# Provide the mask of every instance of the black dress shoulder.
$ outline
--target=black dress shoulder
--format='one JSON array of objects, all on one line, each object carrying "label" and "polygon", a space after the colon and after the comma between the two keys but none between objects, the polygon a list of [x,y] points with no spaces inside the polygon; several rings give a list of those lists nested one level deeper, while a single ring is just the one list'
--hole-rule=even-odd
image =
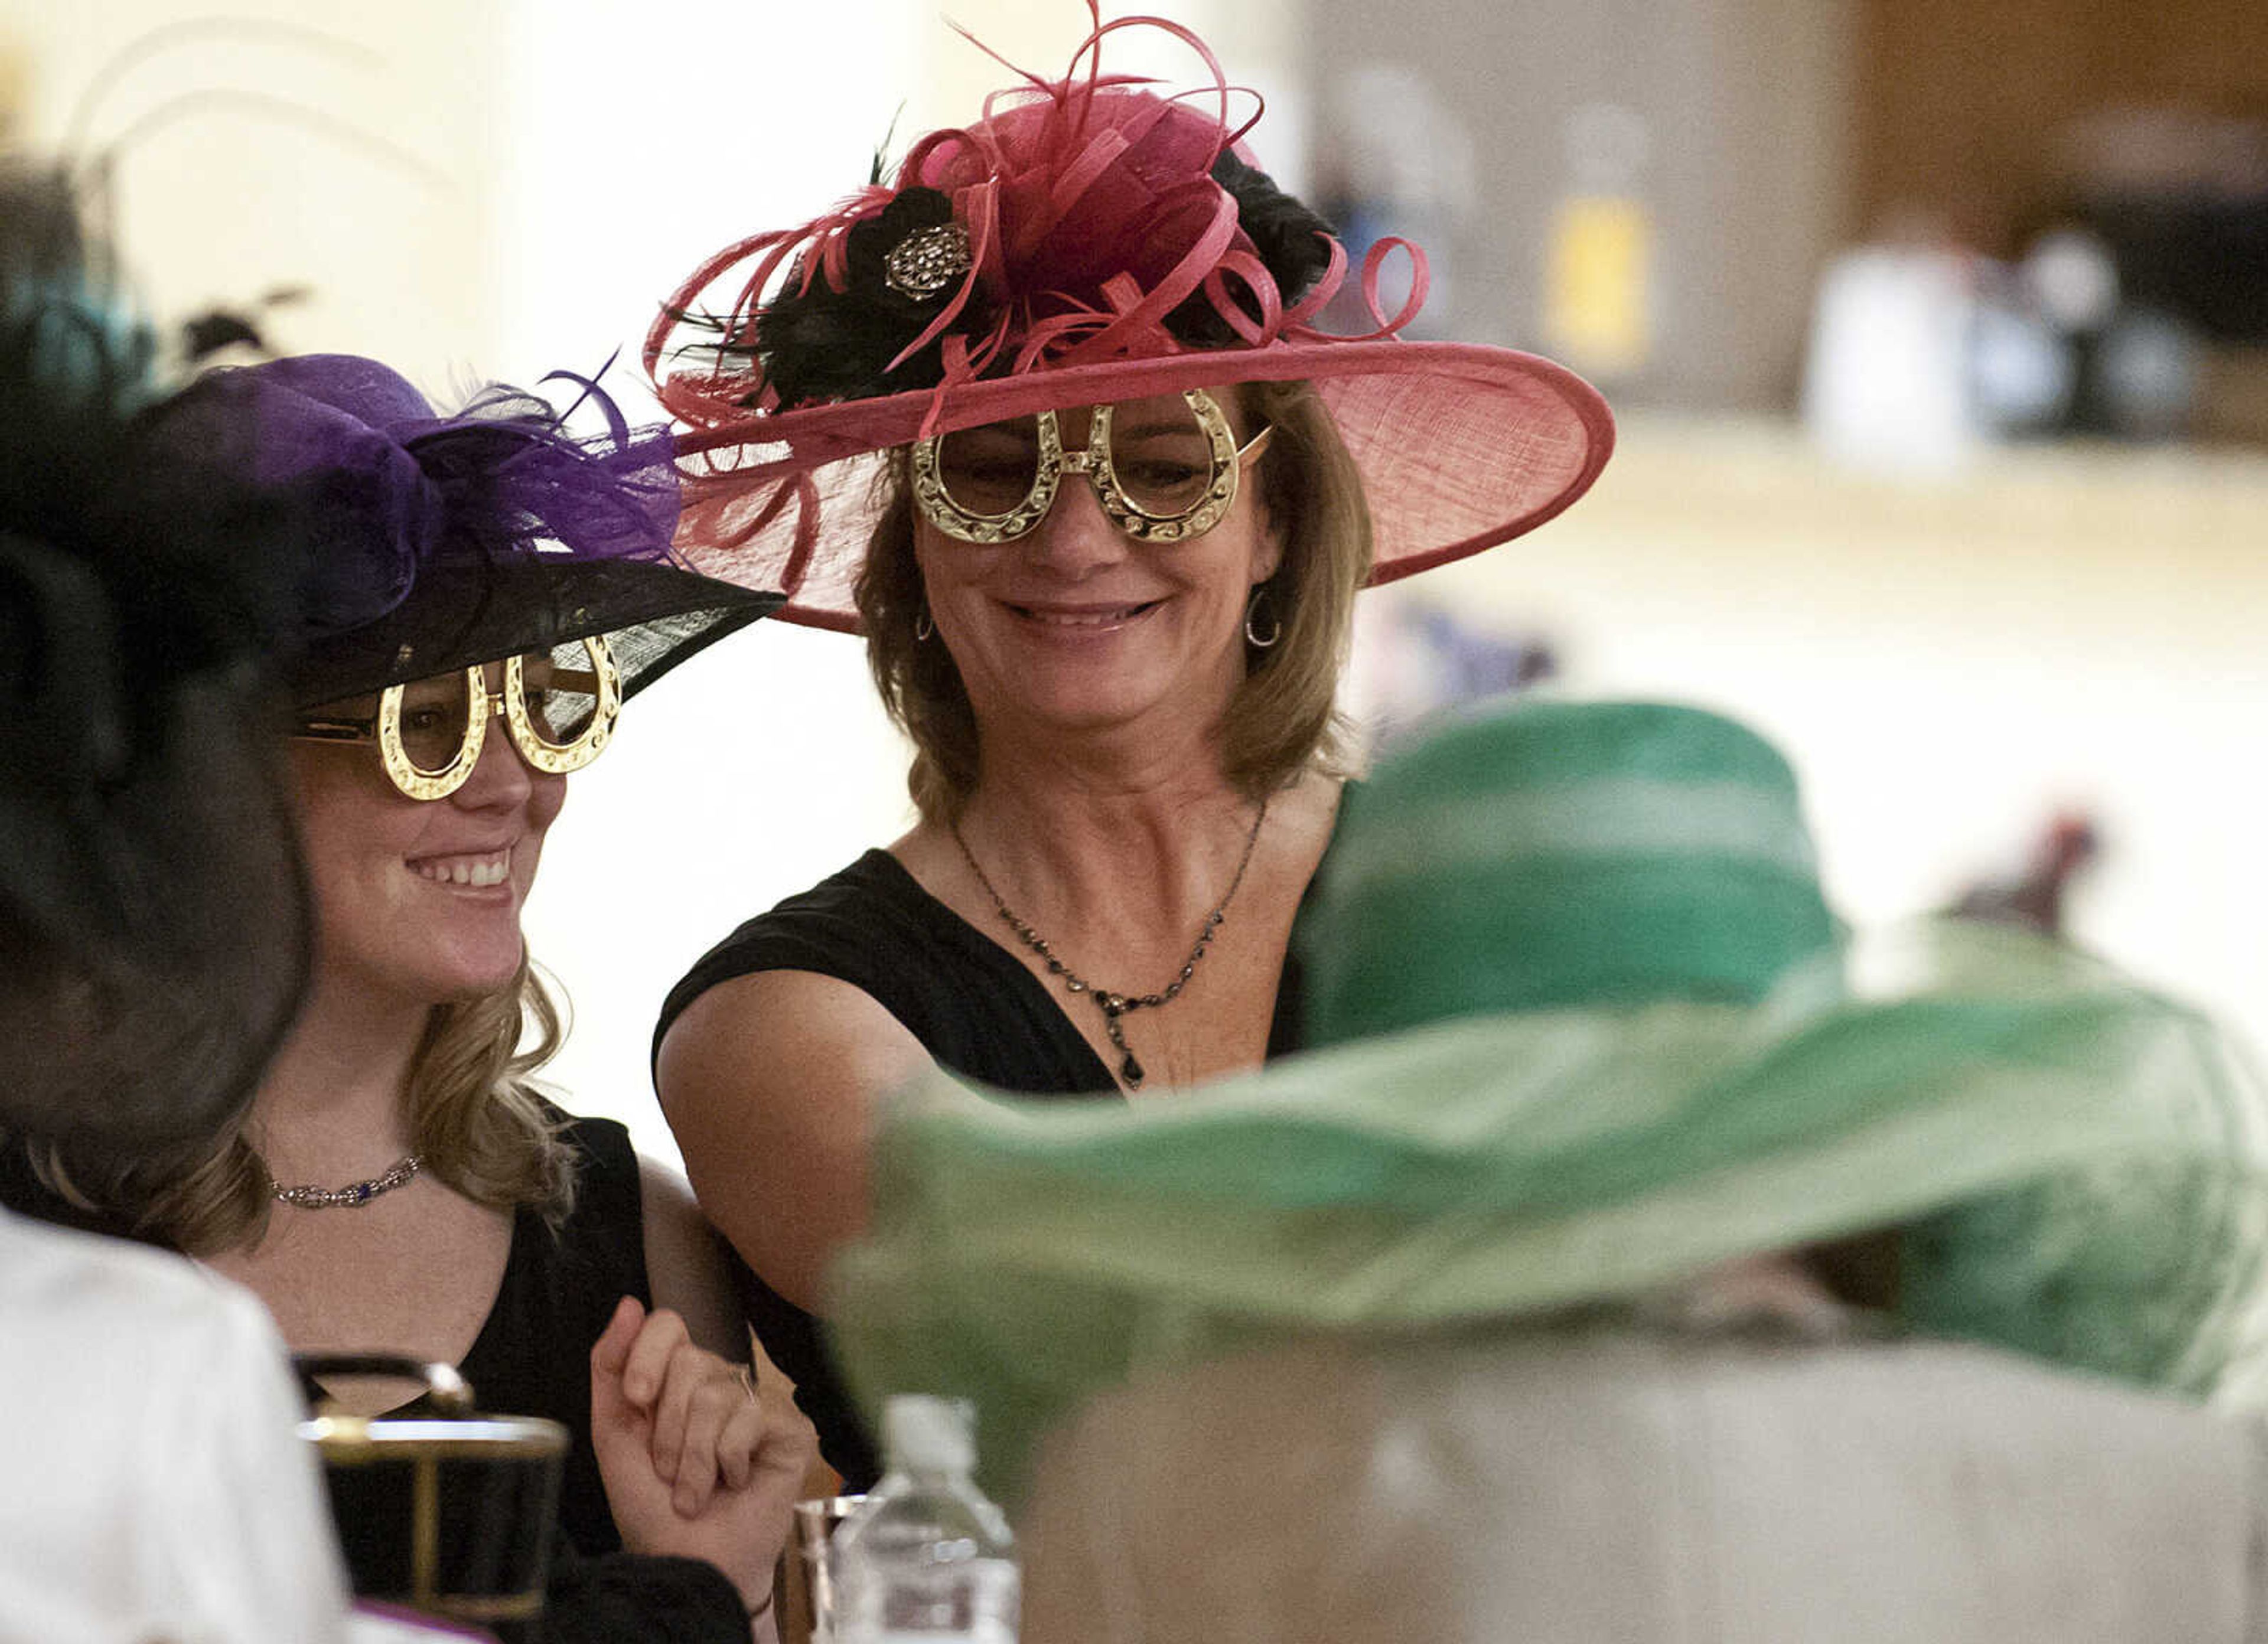
[{"label": "black dress shoulder", "polygon": [[[798,970],[830,976],[861,989],[891,1013],[944,1068],[958,1075],[1034,1097],[1119,1099],[1119,1089],[1109,1071],[1041,980],[1013,955],[933,896],[888,852],[873,848],[838,873],[745,923],[702,958],[666,996],[653,1046],[696,998],[723,981],[765,971]],[[823,1457],[843,1476],[846,1490],[863,1490],[879,1476],[879,1455],[851,1402],[813,1316],[778,1295],[735,1255],[730,1264],[743,1308],[773,1361],[797,1384],[797,1400],[815,1426]],[[1288,956],[1270,1030],[1270,1057],[1297,1048],[1300,990],[1298,966]]]}]

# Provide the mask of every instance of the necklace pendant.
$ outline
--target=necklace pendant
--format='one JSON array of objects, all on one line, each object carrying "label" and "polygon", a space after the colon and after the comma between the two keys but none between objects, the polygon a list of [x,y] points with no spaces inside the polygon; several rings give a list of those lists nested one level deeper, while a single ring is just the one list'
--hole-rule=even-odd
[{"label": "necklace pendant", "polygon": [[[952,835],[973,877],[990,897],[1003,921],[1008,924],[1020,941],[1044,963],[1049,975],[1060,977],[1068,994],[1090,996],[1102,1013],[1107,1037],[1122,1056],[1116,1075],[1127,1090],[1139,1090],[1145,1078],[1144,1067],[1125,1043],[1119,1018],[1138,1009],[1157,1009],[1177,999],[1192,979],[1197,965],[1204,958],[1245,877],[1269,810],[1269,799],[1263,796],[1257,807],[1235,870],[1219,903],[1207,915],[1197,939],[1175,979],[1163,991],[1143,994],[1122,994],[1092,984],[1074,972],[1035,929],[1014,914],[976,859],[956,822],[950,825]],[[373,1183],[373,1191],[385,1190]]]}]

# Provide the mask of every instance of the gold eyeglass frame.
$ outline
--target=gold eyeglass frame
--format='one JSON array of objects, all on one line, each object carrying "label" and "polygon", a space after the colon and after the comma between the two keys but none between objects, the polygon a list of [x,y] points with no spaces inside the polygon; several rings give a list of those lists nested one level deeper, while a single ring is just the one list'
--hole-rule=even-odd
[{"label": "gold eyeglass frame", "polygon": [[1033,485],[1021,503],[999,513],[980,513],[964,508],[950,495],[939,465],[942,435],[917,440],[910,446],[911,491],[920,513],[943,534],[961,541],[986,546],[1012,540],[1027,534],[1049,512],[1065,473],[1083,474],[1093,488],[1103,512],[1118,531],[1138,540],[1172,542],[1193,539],[1211,530],[1234,504],[1243,468],[1263,453],[1274,429],[1271,423],[1239,448],[1227,417],[1206,391],[1189,388],[1182,393],[1207,442],[1211,473],[1205,491],[1190,508],[1168,514],[1147,510],[1124,490],[1115,468],[1110,437],[1113,407],[1105,402],[1094,406],[1086,448],[1065,452],[1056,412],[1046,408],[1037,413],[1037,458]]},{"label": "gold eyeglass frame", "polygon": [[571,742],[552,742],[538,727],[527,701],[524,659],[516,655],[504,660],[502,690],[490,693],[483,664],[465,669],[468,708],[466,733],[455,756],[445,767],[419,767],[402,745],[401,726],[405,686],[392,684],[380,692],[375,719],[328,716],[303,720],[293,734],[299,739],[339,742],[375,742],[387,775],[399,791],[413,799],[432,801],[447,797],[468,781],[484,749],[490,719],[501,711],[513,747],[534,770],[561,775],[591,764],[610,740],[622,705],[619,669],[602,635],[580,641],[592,665],[588,672],[562,671],[554,674],[553,683],[590,694],[596,702],[591,718]]}]

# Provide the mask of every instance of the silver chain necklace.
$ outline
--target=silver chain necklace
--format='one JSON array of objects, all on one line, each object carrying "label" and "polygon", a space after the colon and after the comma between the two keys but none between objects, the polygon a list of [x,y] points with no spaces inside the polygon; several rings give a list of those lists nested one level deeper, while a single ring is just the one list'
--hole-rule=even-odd
[{"label": "silver chain necklace", "polygon": [[379,1176],[332,1189],[307,1184],[286,1187],[270,1178],[271,1193],[276,1200],[308,1209],[362,1206],[373,1199],[408,1184],[418,1175],[423,1167],[422,1156],[414,1153],[401,1159]]},{"label": "silver chain necklace", "polygon": [[973,855],[956,821],[950,826],[953,836],[972,872],[993,901],[1000,916],[1023,943],[1044,961],[1049,974],[1063,977],[1068,993],[1088,995],[1103,1013],[1106,1035],[1122,1058],[1116,1075],[1130,1090],[1142,1088],[1145,1069],[1126,1043],[1120,1018],[1138,1009],[1160,1008],[1178,997],[1192,977],[1197,965],[1204,956],[1241,884],[1268,811],[1268,799],[1263,797],[1232,880],[1218,905],[1208,914],[1196,943],[1175,979],[1161,991],[1135,996],[1097,987],[1077,974],[1052,951],[1049,943],[1011,909]]}]

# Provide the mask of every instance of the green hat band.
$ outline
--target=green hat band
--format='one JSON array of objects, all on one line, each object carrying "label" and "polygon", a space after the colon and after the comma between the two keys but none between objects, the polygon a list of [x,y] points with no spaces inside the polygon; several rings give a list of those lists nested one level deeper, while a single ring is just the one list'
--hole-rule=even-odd
[{"label": "green hat band", "polygon": [[1792,774],[1776,752],[1741,725],[1697,710],[1668,705],[1525,702],[1464,721],[1381,767],[1372,782],[1352,795],[1306,929],[1311,1041],[1322,1046],[1468,1015],[1680,998],[1756,1002],[1794,964],[1833,950],[1839,933],[1820,892]]}]

